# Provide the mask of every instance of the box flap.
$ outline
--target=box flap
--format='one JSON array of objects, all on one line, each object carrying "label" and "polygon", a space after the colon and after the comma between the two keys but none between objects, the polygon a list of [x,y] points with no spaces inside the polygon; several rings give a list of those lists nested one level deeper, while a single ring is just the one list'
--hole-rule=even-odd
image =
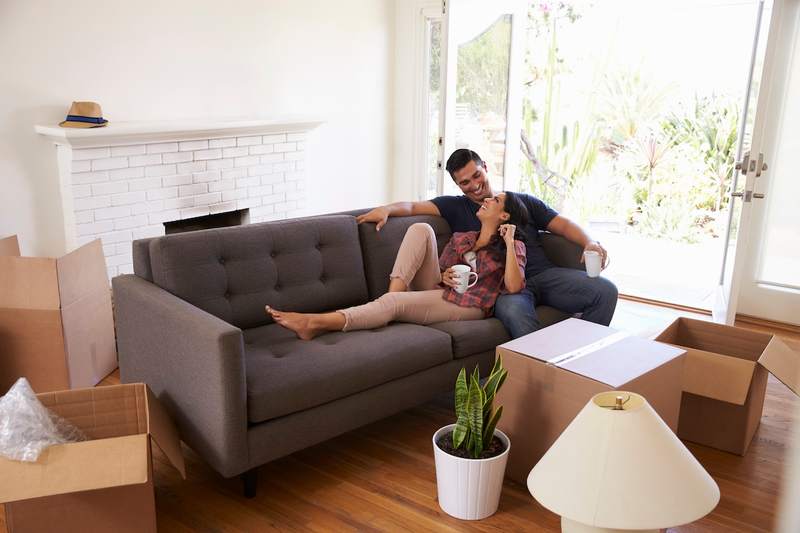
[{"label": "box flap", "polygon": [[758,361],[763,366],[773,375],[791,389],[795,394],[799,394],[798,389],[800,386],[800,352],[791,348],[777,336],[773,336],[771,340]]},{"label": "box flap", "polygon": [[186,473],[184,460],[181,449],[180,440],[177,429],[163,407],[149,388],[146,388],[147,393],[148,423],[148,430],[153,440],[175,468],[179,471],[183,479],[186,479]]},{"label": "box flap", "polygon": [[622,388],[628,383],[683,355],[685,350],[634,336],[617,336],[608,338],[617,341],[610,344],[599,345],[595,344],[598,348],[582,356],[558,364],[559,367],[589,378],[614,388]]},{"label": "box flap", "polygon": [[60,304],[56,266],[55,260],[50,258],[39,258],[0,256],[0,307],[23,309],[60,309]]},{"label": "box flap", "polygon": [[683,373],[683,390],[690,393],[743,406],[746,401],[756,364],[755,362],[735,357],[689,348],[687,352]]},{"label": "box flap", "polygon": [[511,341],[504,343],[499,347],[546,362],[556,358],[564,354],[601,340],[609,336],[619,333],[617,330],[574,318],[570,318]]},{"label": "box flap", "polygon": [[53,446],[45,450],[35,463],[15,461],[0,457],[0,502],[8,502],[46,496],[136,484],[148,482],[149,460],[147,434],[134,435]]},{"label": "box flap", "polygon": [[683,354],[684,350],[637,337],[625,332],[577,319],[568,319],[533,333],[506,343],[500,347],[583,376],[614,388],[618,388],[646,373]]},{"label": "box flap", "polygon": [[80,298],[85,297],[101,290],[110,291],[106,265],[100,239],[95,239],[57,260],[57,270],[61,307],[69,306]]},{"label": "box flap", "polygon": [[0,308],[0,395],[4,394],[19,377],[26,377],[35,391],[49,391],[67,389],[70,385],[69,376],[64,360],[64,342],[61,316],[59,310],[40,310]]},{"label": "box flap", "polygon": [[18,242],[16,234],[12,236],[0,239],[0,256],[20,256],[20,251]]},{"label": "box flap", "polygon": [[772,338],[771,334],[751,330],[707,321],[679,317],[654,340],[671,344],[735,357],[756,362]]},{"label": "box flap", "polygon": [[117,367],[117,359],[111,298],[111,294],[107,287],[89,294],[75,302],[62,308],[61,312],[64,342],[66,350],[70,387],[93,387]]},{"label": "box flap", "polygon": [[49,409],[73,423],[93,439],[102,439],[147,433],[147,420],[146,393],[144,385],[140,384],[124,384],[91,388],[76,389],[37,394],[37,398]]}]

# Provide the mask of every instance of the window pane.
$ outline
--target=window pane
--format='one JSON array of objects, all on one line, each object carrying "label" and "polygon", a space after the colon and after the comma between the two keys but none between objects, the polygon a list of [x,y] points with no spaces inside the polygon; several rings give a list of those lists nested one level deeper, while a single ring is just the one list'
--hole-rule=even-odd
[{"label": "window pane", "polygon": [[506,14],[499,17],[480,34],[458,47],[457,68],[455,148],[468,148],[477,152],[486,161],[492,186],[496,190],[502,190],[504,169],[507,99],[512,15]]},{"label": "window pane", "polygon": [[[789,96],[800,94],[800,56],[795,49],[786,92],[783,96],[783,108],[777,135],[773,161],[768,161],[769,166],[765,176],[769,183],[765,200],[754,199],[753,202],[765,202],[766,209],[763,250],[758,277],[759,282],[800,289],[800,211],[796,207],[797,198],[800,197],[800,182],[797,178],[796,168],[797,164],[796,158],[800,150],[800,100]],[[765,192],[758,184],[757,179],[756,192]]]},{"label": "window pane", "polygon": [[437,185],[439,177],[440,151],[439,141],[440,137],[440,113],[441,107],[440,70],[441,32],[442,23],[440,19],[428,19],[428,55],[427,59],[428,69],[428,128],[427,151],[427,165],[426,198],[432,198],[438,195]]}]

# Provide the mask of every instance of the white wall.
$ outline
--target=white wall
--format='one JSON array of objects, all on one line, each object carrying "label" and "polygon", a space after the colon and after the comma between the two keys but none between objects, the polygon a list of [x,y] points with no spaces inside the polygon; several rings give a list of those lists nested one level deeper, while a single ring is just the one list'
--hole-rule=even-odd
[{"label": "white wall", "polygon": [[425,78],[425,28],[423,10],[441,10],[441,0],[402,0],[395,3],[395,40],[394,63],[395,82],[394,93],[394,127],[395,133],[393,141],[394,167],[393,178],[389,192],[392,201],[415,201],[427,199],[424,185],[426,165],[424,153],[426,126],[425,104],[421,99],[419,88]]},{"label": "white wall", "polygon": [[0,94],[0,237],[17,232],[24,255],[58,255],[65,251],[54,146],[33,132],[33,125],[62,121],[72,99],[101,102],[105,116],[111,121],[282,116],[296,114],[321,116],[327,123],[313,133],[308,144],[308,213],[319,213],[375,205],[389,200],[392,132],[394,0],[178,0],[160,1],[82,0],[0,0],[0,55],[3,59]]}]

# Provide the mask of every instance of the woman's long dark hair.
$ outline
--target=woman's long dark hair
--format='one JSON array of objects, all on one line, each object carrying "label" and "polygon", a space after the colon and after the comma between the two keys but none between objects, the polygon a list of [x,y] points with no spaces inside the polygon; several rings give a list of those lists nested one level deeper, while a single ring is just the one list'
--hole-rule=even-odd
[{"label": "woman's long dark hair", "polygon": [[[516,226],[515,235],[515,240],[527,243],[526,228],[529,222],[528,210],[520,197],[516,194],[510,191],[505,191],[504,211],[509,214],[509,219],[502,223],[507,224],[512,224]],[[498,260],[504,260],[506,252],[506,247],[504,239],[498,236],[489,246],[496,256]]]}]

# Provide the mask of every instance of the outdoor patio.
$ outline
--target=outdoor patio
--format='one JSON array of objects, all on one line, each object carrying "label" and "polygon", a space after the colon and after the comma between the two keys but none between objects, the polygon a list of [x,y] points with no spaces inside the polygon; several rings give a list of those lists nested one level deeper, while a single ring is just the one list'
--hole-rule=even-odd
[{"label": "outdoor patio", "polygon": [[594,230],[590,232],[608,251],[612,262],[602,275],[616,283],[620,293],[702,309],[712,309],[714,291],[719,280],[722,250],[720,240],[716,239],[694,244],[648,238],[637,235]]}]

